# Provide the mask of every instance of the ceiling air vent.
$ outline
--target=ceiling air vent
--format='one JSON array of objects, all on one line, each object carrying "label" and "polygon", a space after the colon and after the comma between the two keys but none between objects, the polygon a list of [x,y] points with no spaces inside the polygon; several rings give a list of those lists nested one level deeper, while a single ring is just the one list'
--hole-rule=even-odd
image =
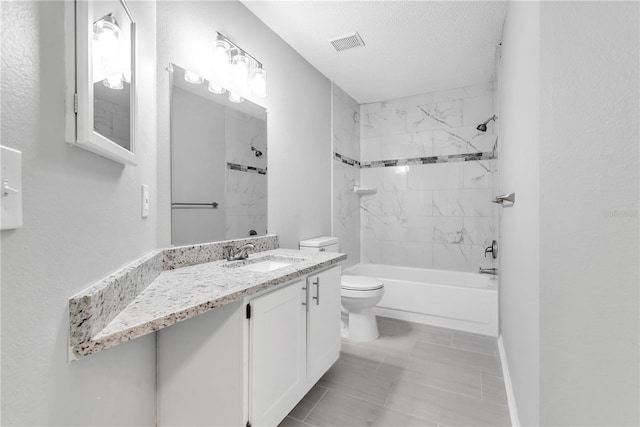
[{"label": "ceiling air vent", "polygon": [[346,34],[342,35],[329,40],[332,45],[338,52],[354,48],[365,45],[360,35],[356,32]]}]

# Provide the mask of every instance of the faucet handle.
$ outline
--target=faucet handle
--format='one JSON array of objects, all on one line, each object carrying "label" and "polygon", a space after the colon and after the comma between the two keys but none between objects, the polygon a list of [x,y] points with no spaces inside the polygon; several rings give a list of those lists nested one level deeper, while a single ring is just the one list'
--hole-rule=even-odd
[{"label": "faucet handle", "polygon": [[223,251],[223,257],[229,260],[235,255],[234,247],[230,245],[226,245],[222,247]]},{"label": "faucet handle", "polygon": [[491,253],[494,260],[495,259],[497,258],[498,247],[497,249],[497,241],[495,240],[493,240],[491,246],[486,247],[484,253],[485,258],[487,255],[487,253]]}]

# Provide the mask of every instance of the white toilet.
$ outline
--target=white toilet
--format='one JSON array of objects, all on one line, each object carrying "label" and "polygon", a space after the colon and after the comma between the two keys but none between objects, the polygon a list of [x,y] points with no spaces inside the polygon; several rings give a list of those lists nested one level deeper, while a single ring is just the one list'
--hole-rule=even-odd
[{"label": "white toilet", "polygon": [[[372,341],[378,338],[379,334],[375,316],[372,309],[381,299],[384,293],[384,286],[379,280],[371,277],[352,275],[342,275],[341,282],[341,304],[346,314],[343,318],[342,332],[344,337],[356,342],[365,342]],[[335,237],[319,237],[299,242],[300,249],[308,249],[331,252],[339,252],[339,240]]]}]

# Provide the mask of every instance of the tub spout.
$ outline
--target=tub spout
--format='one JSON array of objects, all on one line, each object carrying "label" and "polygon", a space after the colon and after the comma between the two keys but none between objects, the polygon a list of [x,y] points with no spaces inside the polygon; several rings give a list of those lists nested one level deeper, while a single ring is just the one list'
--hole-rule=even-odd
[{"label": "tub spout", "polygon": [[482,274],[497,275],[498,273],[498,269],[496,268],[479,268],[479,273]]}]

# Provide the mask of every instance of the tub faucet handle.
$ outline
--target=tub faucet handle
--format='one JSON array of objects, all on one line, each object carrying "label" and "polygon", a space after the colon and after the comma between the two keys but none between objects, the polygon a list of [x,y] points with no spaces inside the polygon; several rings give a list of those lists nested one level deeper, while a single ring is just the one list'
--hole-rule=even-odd
[{"label": "tub faucet handle", "polygon": [[494,260],[495,259],[497,258],[498,247],[497,249],[497,241],[495,240],[493,240],[491,245],[485,248],[484,255],[486,257],[488,253],[491,253]]}]

